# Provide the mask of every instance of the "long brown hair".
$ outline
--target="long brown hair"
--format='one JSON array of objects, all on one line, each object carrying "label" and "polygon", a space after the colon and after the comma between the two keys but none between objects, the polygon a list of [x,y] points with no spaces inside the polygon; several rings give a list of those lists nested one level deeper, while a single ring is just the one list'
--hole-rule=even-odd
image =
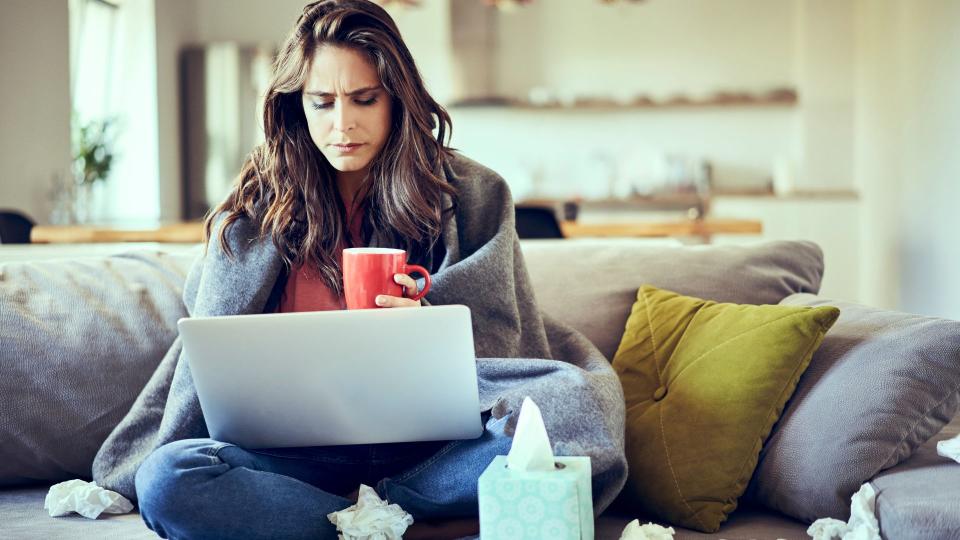
[{"label": "long brown hair", "polygon": [[220,247],[232,257],[226,238],[227,227],[243,216],[257,221],[262,238],[269,234],[288,268],[305,262],[314,265],[327,285],[339,294],[342,290],[341,270],[336,253],[346,236],[345,209],[336,188],[335,171],[310,138],[301,98],[313,53],[323,44],[354,49],[369,58],[392,102],[391,130],[386,144],[371,164],[364,199],[363,241],[367,241],[374,230],[393,246],[405,249],[414,261],[433,249],[452,208],[441,209],[444,192],[455,202],[455,191],[442,176],[443,166],[450,153],[448,143],[452,125],[448,113],[430,96],[394,21],[384,9],[368,0],[324,0],[306,5],[276,58],[265,99],[263,120],[266,142],[252,150],[226,199],[208,213],[205,222],[205,240],[209,240],[216,215],[226,212],[219,234]]}]

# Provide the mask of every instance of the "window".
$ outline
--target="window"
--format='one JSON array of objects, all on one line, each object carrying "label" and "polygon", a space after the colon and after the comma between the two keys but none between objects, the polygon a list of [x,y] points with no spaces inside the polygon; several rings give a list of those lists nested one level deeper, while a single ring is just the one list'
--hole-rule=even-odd
[{"label": "window", "polygon": [[155,0],[70,0],[70,31],[71,97],[73,112],[73,133],[78,133],[80,126],[109,119],[113,121],[114,159],[108,176],[95,198],[92,218],[99,222],[149,222],[159,219],[159,186],[157,100],[157,72]]}]

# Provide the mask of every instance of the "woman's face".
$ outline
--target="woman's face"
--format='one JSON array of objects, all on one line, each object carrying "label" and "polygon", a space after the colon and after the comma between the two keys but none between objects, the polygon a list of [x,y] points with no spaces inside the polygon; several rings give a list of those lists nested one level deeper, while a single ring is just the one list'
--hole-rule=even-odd
[{"label": "woman's face", "polygon": [[325,45],[317,49],[311,61],[302,97],[305,115],[312,140],[331,165],[340,173],[338,178],[352,178],[359,182],[365,177],[372,162],[384,146],[390,133],[391,123],[391,98],[382,86],[377,71],[367,58],[353,49]]}]

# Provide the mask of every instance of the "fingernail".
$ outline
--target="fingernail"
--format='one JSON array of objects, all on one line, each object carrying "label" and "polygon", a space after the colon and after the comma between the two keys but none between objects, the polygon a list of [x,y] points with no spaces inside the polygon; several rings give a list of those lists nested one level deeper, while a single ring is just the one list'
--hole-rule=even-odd
[{"label": "fingernail", "polygon": [[401,276],[400,274],[396,274],[394,277],[395,282],[400,283],[401,281]]},{"label": "fingernail", "polygon": [[384,297],[382,296],[377,296],[375,300],[375,303],[378,305],[384,305],[385,301]]}]

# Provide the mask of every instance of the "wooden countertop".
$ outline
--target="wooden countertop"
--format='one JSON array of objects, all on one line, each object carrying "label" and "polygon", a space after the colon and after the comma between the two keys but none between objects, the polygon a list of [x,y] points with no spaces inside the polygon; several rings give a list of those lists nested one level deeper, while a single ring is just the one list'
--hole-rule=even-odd
[{"label": "wooden countertop", "polygon": [[618,223],[582,223],[575,221],[566,221],[561,223],[561,228],[565,236],[569,238],[584,237],[658,237],[691,236],[708,237],[717,234],[762,234],[762,222],[755,220],[729,219],[706,218],[708,219],[665,221],[642,221]]},{"label": "wooden countertop", "polygon": [[31,243],[105,243],[128,242],[189,243],[199,243],[203,241],[203,222],[182,222],[139,227],[134,225],[130,227],[109,225],[36,225],[31,231]]},{"label": "wooden countertop", "polygon": [[[707,239],[714,234],[759,234],[763,231],[762,222],[754,220],[708,218],[703,220],[637,221],[610,223],[583,223],[575,221],[561,222],[561,228],[566,238],[593,237],[676,237],[695,236]],[[37,225],[31,231],[31,243],[104,243],[127,242],[194,243],[203,242],[203,226],[201,222],[186,222],[156,225],[151,227],[127,227],[104,225]]]}]

